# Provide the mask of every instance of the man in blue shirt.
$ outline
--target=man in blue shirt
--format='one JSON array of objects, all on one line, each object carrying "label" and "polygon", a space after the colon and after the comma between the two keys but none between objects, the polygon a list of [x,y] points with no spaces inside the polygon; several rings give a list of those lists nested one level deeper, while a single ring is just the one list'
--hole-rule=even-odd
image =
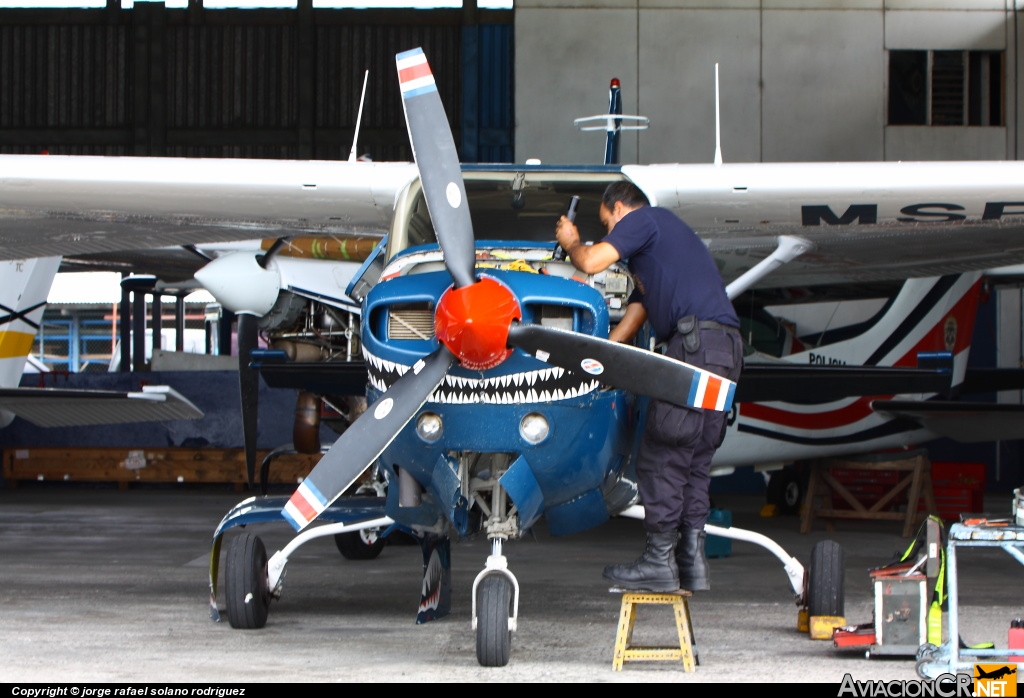
[{"label": "man in blue shirt", "polygon": [[[645,322],[650,322],[659,342],[666,343],[666,355],[736,381],[742,365],[742,347],[737,316],[725,292],[724,282],[707,248],[690,227],[669,210],[651,206],[643,192],[631,182],[613,182],[605,190],[599,212],[608,236],[591,246],[581,244],[576,226],[563,215],[556,226],[556,237],[575,267],[588,274],[598,273],[619,260],[626,260],[637,285],[621,321],[609,334],[610,340],[630,342]],[[605,567],[604,576],[620,588],[658,591],[710,589],[709,569],[704,550],[704,528],[709,508],[710,463],[726,432],[726,413],[682,407],[651,399],[636,465],[639,494],[645,509],[646,551],[633,563]]]}]

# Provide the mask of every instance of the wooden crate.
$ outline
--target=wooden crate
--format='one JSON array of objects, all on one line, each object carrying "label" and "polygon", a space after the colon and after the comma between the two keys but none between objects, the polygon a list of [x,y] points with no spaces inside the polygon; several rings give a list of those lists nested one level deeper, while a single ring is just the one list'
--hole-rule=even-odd
[{"label": "wooden crate", "polygon": [[[223,483],[243,486],[246,482],[245,456],[242,449],[149,448],[143,449],[115,448],[17,448],[3,451],[3,476],[8,487],[15,487],[19,481],[112,482],[126,486],[132,483]],[[270,483],[293,484],[301,481],[322,457],[318,454],[286,454],[275,458],[271,465],[268,479]],[[259,465],[269,452],[264,450],[257,453],[257,480],[259,476]]]}]

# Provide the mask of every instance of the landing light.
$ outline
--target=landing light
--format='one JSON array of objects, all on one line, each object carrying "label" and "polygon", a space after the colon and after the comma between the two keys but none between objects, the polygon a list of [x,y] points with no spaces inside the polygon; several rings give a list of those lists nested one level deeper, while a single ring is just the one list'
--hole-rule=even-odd
[{"label": "landing light", "polygon": [[431,412],[424,412],[418,417],[416,425],[416,430],[421,439],[428,442],[435,442],[441,437],[443,430],[443,422],[439,415]]},{"label": "landing light", "polygon": [[546,418],[542,415],[538,413],[529,413],[522,418],[519,428],[519,431],[522,438],[529,443],[534,444],[538,444],[546,439],[550,430],[549,424]]}]

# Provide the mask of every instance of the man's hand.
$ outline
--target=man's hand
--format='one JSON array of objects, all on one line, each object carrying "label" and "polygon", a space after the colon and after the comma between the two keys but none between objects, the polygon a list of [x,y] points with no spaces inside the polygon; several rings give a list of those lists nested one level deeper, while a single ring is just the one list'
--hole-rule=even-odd
[{"label": "man's hand", "polygon": [[556,225],[556,238],[560,246],[568,252],[573,248],[580,245],[580,240],[578,230],[575,224],[564,215],[561,216]]},{"label": "man's hand", "polygon": [[599,242],[592,245],[583,245],[579,238],[578,227],[563,214],[556,225],[556,238],[558,242],[566,252],[569,259],[576,268],[587,274],[594,274],[604,270],[620,259],[618,252],[611,244],[604,242]]}]

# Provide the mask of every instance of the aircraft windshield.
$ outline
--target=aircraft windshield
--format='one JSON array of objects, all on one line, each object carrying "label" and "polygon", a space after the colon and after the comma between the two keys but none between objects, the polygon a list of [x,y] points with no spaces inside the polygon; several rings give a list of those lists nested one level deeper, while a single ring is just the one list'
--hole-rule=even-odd
[{"label": "aircraft windshield", "polygon": [[[598,178],[587,178],[576,175],[571,181],[539,178],[534,175],[517,179],[516,173],[469,173],[465,182],[475,237],[479,240],[530,241],[553,243],[555,222],[564,214],[573,195],[581,196],[576,221],[583,241],[597,242],[606,234],[598,215],[601,195],[609,182],[622,178],[616,175],[605,174]],[[415,197],[407,228],[408,234],[406,243],[402,248],[437,242],[425,201],[421,194]]]}]

